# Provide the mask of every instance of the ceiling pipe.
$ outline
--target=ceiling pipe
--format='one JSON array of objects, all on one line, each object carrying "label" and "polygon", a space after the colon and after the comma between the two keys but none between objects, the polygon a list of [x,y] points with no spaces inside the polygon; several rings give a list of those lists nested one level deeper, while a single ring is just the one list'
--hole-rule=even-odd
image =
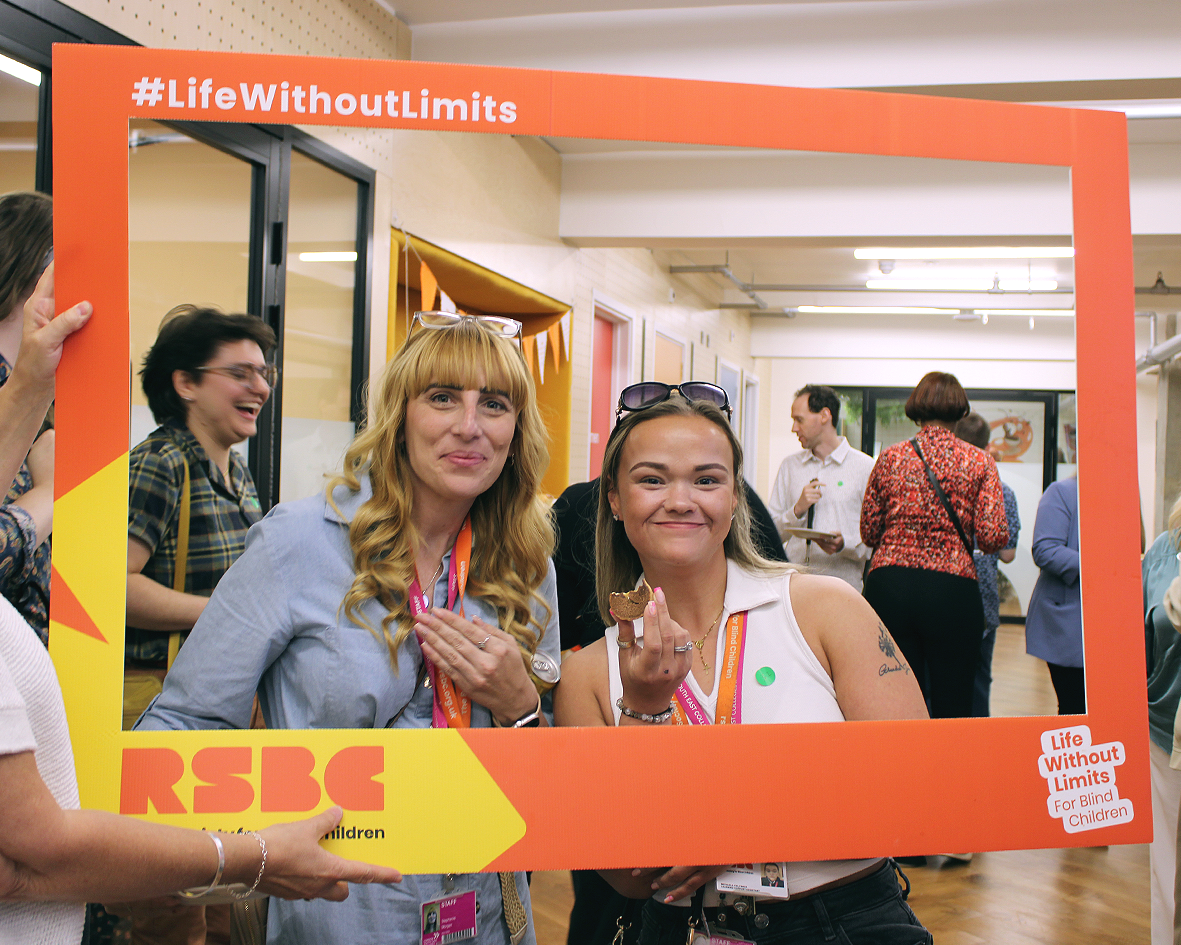
[{"label": "ceiling pipe", "polygon": [[1137,313],[1138,316],[1153,316],[1150,325],[1150,347],[1136,362],[1136,372],[1141,373],[1151,368],[1164,364],[1181,353],[1181,334],[1172,337],[1159,344],[1155,344],[1155,333],[1156,313]]},{"label": "ceiling pipe", "polygon": [[1135,293],[1140,294],[1169,295],[1181,293],[1181,288],[1171,287],[1164,282],[1162,272],[1158,272],[1157,277],[1153,285],[1144,287],[1138,286],[1135,287]]},{"label": "ceiling pipe", "polygon": [[750,285],[737,278],[727,264],[725,265],[701,265],[669,266],[669,272],[673,274],[709,273],[722,275],[753,301],[755,310],[768,310],[767,302],[759,297]]}]

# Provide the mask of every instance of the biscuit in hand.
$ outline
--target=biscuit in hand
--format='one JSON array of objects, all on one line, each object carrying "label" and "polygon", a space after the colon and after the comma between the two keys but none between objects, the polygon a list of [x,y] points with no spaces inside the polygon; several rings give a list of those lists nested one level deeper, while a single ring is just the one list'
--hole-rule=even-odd
[{"label": "biscuit in hand", "polygon": [[619,619],[633,621],[642,615],[646,606],[653,598],[653,591],[645,579],[642,586],[630,592],[614,592],[609,595],[610,611]]}]

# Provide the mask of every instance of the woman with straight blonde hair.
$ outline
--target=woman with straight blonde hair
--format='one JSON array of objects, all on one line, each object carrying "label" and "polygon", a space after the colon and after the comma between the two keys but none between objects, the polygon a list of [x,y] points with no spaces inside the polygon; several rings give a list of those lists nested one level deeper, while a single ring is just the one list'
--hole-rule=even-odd
[{"label": "woman with straight blonde hair", "polygon": [[[549,458],[533,382],[514,338],[522,327],[512,318],[418,312],[410,336],[378,381],[369,423],[346,452],[343,471],[324,495],[280,505],[248,533],[246,552],[223,578],[166,681],[164,692],[139,723],[139,729],[246,728],[256,688],[268,728],[528,727],[548,724],[540,695],[556,682],[559,645],[554,572],[550,560],[554,537],[539,485]],[[316,903],[271,903],[268,938],[286,943],[420,943],[441,936],[488,945],[534,943],[525,874],[408,875],[401,885],[357,889],[346,907],[331,912]],[[384,809],[411,817],[433,798],[386,796]]]},{"label": "woman with straight blonde hair", "polygon": [[[919,687],[889,635],[863,598],[841,579],[801,573],[760,556],[751,542],[748,509],[742,488],[742,450],[728,421],[726,392],[712,384],[689,382],[674,387],[653,382],[624,388],[618,413],[629,412],[617,425],[606,448],[600,481],[596,584],[607,636],[567,658],[554,705],[558,725],[651,727],[678,724],[762,724],[927,717]],[[722,892],[714,881],[728,867],[685,865],[669,869],[603,870],[603,877],[622,895],[642,902],[638,941],[643,945],[680,945],[696,926],[695,937],[732,941],[818,943],[836,941],[921,945],[932,940],[905,903],[891,862],[882,857],[809,863],[789,862],[785,841],[782,863],[773,864],[783,890],[763,888],[759,868],[745,870],[744,894]],[[708,818],[724,797],[724,789],[712,796],[708,772],[697,782],[670,771],[670,791],[689,784]],[[632,588],[653,588],[652,600],[641,608]]]}]

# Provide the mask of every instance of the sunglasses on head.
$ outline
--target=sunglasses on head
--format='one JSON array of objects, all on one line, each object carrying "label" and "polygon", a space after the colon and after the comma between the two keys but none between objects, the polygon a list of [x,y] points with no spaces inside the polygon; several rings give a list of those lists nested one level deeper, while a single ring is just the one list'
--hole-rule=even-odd
[{"label": "sunglasses on head", "polygon": [[616,415],[617,423],[623,412],[639,411],[652,407],[669,399],[675,391],[690,401],[704,401],[712,404],[725,412],[727,419],[731,419],[732,413],[726,390],[709,382],[690,381],[675,385],[652,381],[633,384],[623,389],[619,398]]},{"label": "sunglasses on head", "polygon": [[486,315],[472,315],[439,311],[417,311],[414,316],[410,331],[417,325],[429,330],[444,330],[454,328],[466,322],[474,322],[495,336],[511,339],[515,338],[519,340],[522,334],[523,325],[520,321],[506,316]]}]

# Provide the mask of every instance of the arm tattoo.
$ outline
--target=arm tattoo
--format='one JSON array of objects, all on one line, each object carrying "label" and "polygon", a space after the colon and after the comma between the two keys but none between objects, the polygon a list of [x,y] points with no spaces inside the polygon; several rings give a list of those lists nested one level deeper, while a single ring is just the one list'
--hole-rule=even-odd
[{"label": "arm tattoo", "polygon": [[879,620],[879,647],[887,660],[893,660],[895,665],[891,665],[887,662],[882,664],[879,669],[879,676],[884,676],[889,673],[901,671],[910,674],[910,668],[900,660],[895,644],[883,623]]}]

